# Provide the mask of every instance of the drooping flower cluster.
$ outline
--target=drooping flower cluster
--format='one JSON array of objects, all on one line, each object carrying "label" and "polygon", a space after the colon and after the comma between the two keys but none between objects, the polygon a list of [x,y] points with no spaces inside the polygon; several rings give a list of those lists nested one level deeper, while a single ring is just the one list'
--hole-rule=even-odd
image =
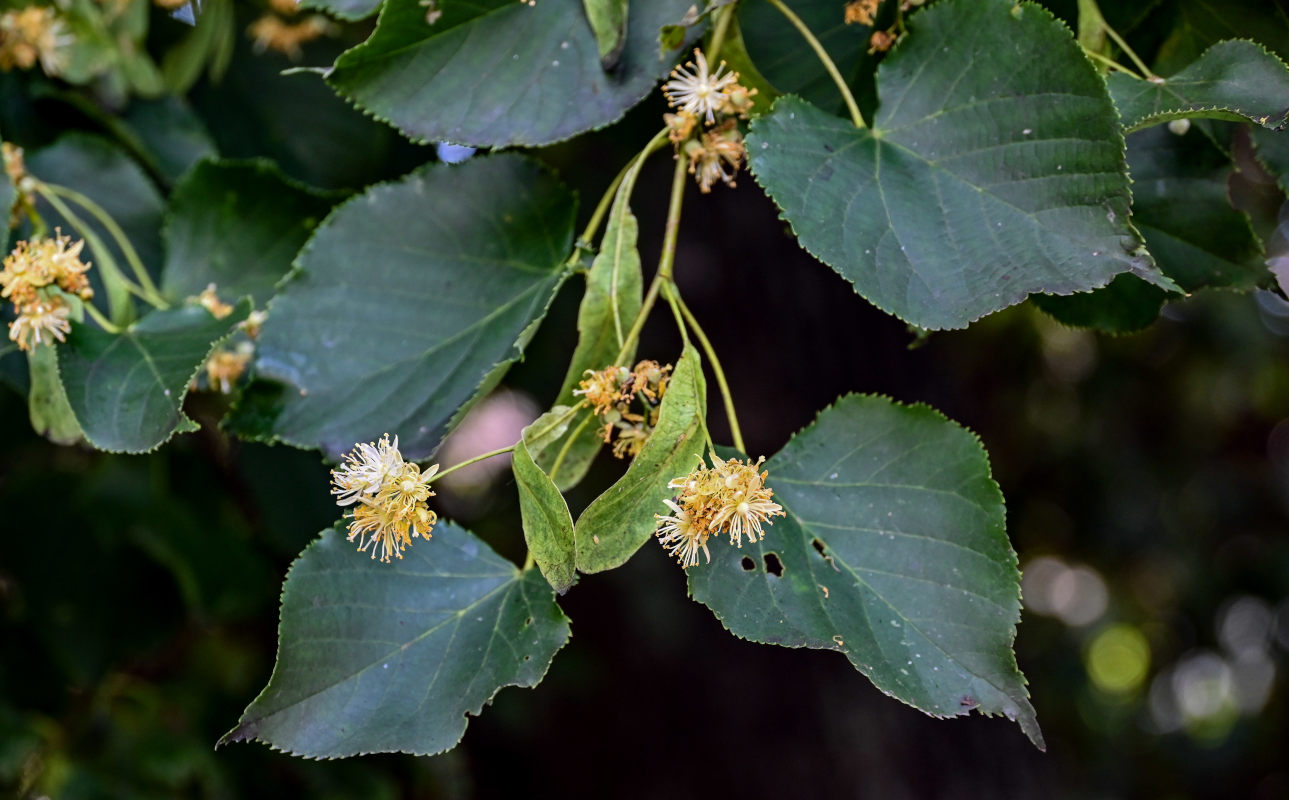
[{"label": "drooping flower cluster", "polygon": [[763,538],[763,524],[773,525],[771,517],[784,515],[782,508],[771,500],[774,492],[763,484],[769,472],[758,471],[765,458],[744,464],[740,459],[723,460],[712,453],[710,469],[701,463],[688,475],[672,481],[668,486],[681,491],[674,499],[664,501],[673,513],[669,515],[654,515],[661,522],[655,534],[663,546],[685,568],[697,565],[699,550],[711,561],[707,541],[710,536],[728,533],[731,544],[741,548],[743,536],[753,543]]},{"label": "drooping flower cluster", "polygon": [[428,498],[435,494],[427,485],[439,468],[435,464],[422,472],[417,464],[404,461],[398,449],[398,437],[391,443],[387,433],[378,442],[358,444],[331,474],[333,486],[331,493],[337,496],[337,506],[352,506],[348,513],[349,541],[359,540],[359,552],[372,548],[371,557],[376,559],[378,543],[382,562],[389,563],[392,556],[401,559],[403,551],[412,544],[413,535],[429,539],[438,516],[427,505]]},{"label": "drooping flower cluster", "polygon": [[[695,49],[695,60],[673,70],[670,80],[662,86],[668,101],[678,112],[664,115],[670,139],[689,162],[689,172],[694,175],[702,192],[707,193],[718,180],[732,186],[738,170],[745,158],[746,152],[736,118],[746,119],[757,90],[740,86],[738,72],[726,71],[722,61],[712,72],[703,53]],[[709,128],[699,133],[699,120]]]},{"label": "drooping flower cluster", "polygon": [[0,296],[11,301],[18,316],[10,325],[9,336],[23,351],[55,339],[61,342],[70,330],[68,319],[71,310],[65,293],[87,300],[94,295],[85,274],[91,265],[79,260],[84,240],[72,244],[70,237],[56,230],[55,237],[20,242],[4,260],[0,275]]},{"label": "drooping flower cluster", "polygon": [[[623,367],[611,366],[601,370],[586,370],[587,376],[573,393],[584,397],[594,414],[602,419],[604,443],[610,443],[616,430],[617,438],[613,445],[613,453],[616,458],[635,457],[657,425],[661,401],[666,391],[672,369],[671,365],[661,366],[656,361],[642,360],[631,371]],[[633,405],[640,409],[634,412]]]},{"label": "drooping flower cluster", "polygon": [[256,52],[271,50],[287,55],[291,60],[298,60],[302,55],[301,45],[337,31],[337,27],[326,17],[314,14],[296,20],[299,10],[298,0],[269,0],[271,11],[264,14],[251,23],[247,31],[252,40]]},{"label": "drooping flower cluster", "polygon": [[8,71],[16,67],[23,70],[30,69],[38,62],[47,75],[54,76],[60,72],[64,63],[63,50],[72,42],[72,38],[53,7],[28,6],[20,9],[5,11],[0,16],[0,70]]}]

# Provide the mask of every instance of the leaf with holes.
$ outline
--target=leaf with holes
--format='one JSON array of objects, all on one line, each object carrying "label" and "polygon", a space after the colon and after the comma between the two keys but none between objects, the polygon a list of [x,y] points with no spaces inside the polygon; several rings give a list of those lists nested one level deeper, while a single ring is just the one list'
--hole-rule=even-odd
[{"label": "leaf with holes", "polygon": [[1203,118],[1253,122],[1264,127],[1278,130],[1284,128],[1289,111],[1289,71],[1283,62],[1260,45],[1250,41],[1235,40],[1220,42],[1208,49],[1199,59],[1176,74],[1161,80],[1142,80],[1116,71],[1107,77],[1109,90],[1119,110],[1124,131],[1130,132],[1171,120],[1186,118]]},{"label": "leaf with holes", "polygon": [[944,0],[912,17],[906,40],[884,61],[877,75],[881,104],[872,129],[860,129],[793,96],[779,99],[770,113],[753,121],[747,143],[752,171],[794,228],[802,245],[853,283],[858,292],[879,307],[925,329],[958,328],[1037,293],[1069,294],[1105,286],[1115,275],[1130,271],[1167,288],[1176,288],[1155,269],[1129,219],[1130,192],[1117,116],[1103,83],[1065,27],[1039,6],[995,0]]},{"label": "leaf with holes", "polygon": [[648,538],[656,527],[655,513],[666,509],[663,501],[675,493],[667,486],[671,480],[689,473],[697,463],[705,445],[706,386],[697,352],[687,347],[676,365],[674,374],[662,401],[658,424],[622,478],[592,502],[577,520],[575,528],[577,569],[586,574],[615,568],[626,562]]},{"label": "leaf with holes", "polygon": [[244,300],[226,317],[219,320],[199,305],[154,311],[117,335],[88,325],[75,324],[66,344],[58,347],[58,365],[69,403],[88,441],[98,449],[116,452],[147,453],[168,440],[177,431],[193,431],[197,427],[181,410],[190,383],[215,347],[250,313],[250,303]]},{"label": "leaf with holes", "polygon": [[656,42],[660,27],[683,17],[692,0],[655,0],[636,4],[628,19],[626,41],[614,70],[603,70],[596,38],[579,2],[518,3],[513,0],[484,0],[472,4],[444,3],[432,24],[427,21],[425,5],[418,0],[386,0],[375,31],[367,41],[341,55],[326,77],[329,84],[353,103],[396,126],[413,139],[491,147],[549,144],[611,123],[646,96],[671,66],[678,52],[660,59]]},{"label": "leaf with holes", "polygon": [[209,283],[215,283],[222,298],[249,296],[261,308],[273,293],[275,285],[289,270],[294,257],[340,195],[321,193],[286,178],[270,161],[202,161],[186,174],[174,189],[164,235],[167,249],[161,290],[176,302],[200,293]]},{"label": "leaf with holes", "polygon": [[460,165],[431,164],[396,182],[375,186],[332,211],[297,258],[298,269],[273,301],[257,347],[255,369],[260,380],[243,398],[229,423],[237,433],[321,449],[334,457],[385,432],[399,435],[403,453],[414,460],[426,457],[437,445],[454,418],[497,381],[508,364],[518,357],[558,286],[573,237],[574,197],[536,162],[515,154],[473,158]]},{"label": "leaf with holes", "polygon": [[533,687],[543,678],[555,653],[568,641],[570,625],[538,571],[519,571],[471,533],[451,523],[441,523],[430,541],[419,541],[394,563],[385,564],[355,552],[339,526],[323,533],[292,565],[283,589],[277,664],[266,688],[246,709],[237,727],[221,738],[221,744],[255,739],[290,753],[315,758],[336,758],[376,752],[439,753],[460,741],[470,715],[478,715],[499,690],[510,685]]},{"label": "leaf with holes", "polygon": [[762,541],[738,549],[714,540],[712,562],[688,570],[692,597],[710,607],[732,634],[759,642],[839,651],[885,692],[935,717],[958,716],[974,709],[1015,719],[1037,747],[1044,743],[1011,648],[1020,611],[1018,565],[1005,533],[1003,498],[990,473],[987,457],[976,437],[926,406],[902,406],[880,397],[850,395],[825,411],[766,464],[769,484],[789,516],[775,520]]}]

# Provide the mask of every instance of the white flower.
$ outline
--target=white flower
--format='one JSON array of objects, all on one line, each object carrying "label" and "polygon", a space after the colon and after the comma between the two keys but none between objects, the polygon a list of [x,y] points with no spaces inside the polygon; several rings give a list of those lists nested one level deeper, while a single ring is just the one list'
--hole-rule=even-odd
[{"label": "white flower", "polygon": [[714,72],[710,72],[706,59],[702,52],[696,48],[694,52],[696,65],[692,62],[677,67],[671,72],[672,79],[663,85],[663,90],[670,104],[683,112],[704,116],[708,125],[715,122],[714,114],[726,103],[727,95],[723,90],[737,82],[738,74],[734,72],[721,73],[725,66],[723,60]]}]

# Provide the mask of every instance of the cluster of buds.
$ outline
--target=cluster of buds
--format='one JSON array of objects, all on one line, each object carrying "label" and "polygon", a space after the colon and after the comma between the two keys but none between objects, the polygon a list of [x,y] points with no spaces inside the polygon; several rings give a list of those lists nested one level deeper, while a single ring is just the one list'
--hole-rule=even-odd
[{"label": "cluster of buds", "polygon": [[[844,6],[844,21],[846,25],[857,24],[869,27],[874,26],[881,0],[853,0]],[[872,55],[889,51],[898,38],[892,30],[873,30],[870,36],[868,54]],[[925,0],[902,0],[900,8],[904,14],[924,4]]]},{"label": "cluster of buds", "polygon": [[[679,153],[688,159],[690,173],[694,175],[702,192],[707,193],[718,180],[732,186],[738,170],[747,155],[736,119],[746,119],[757,90],[740,86],[738,72],[726,71],[724,61],[712,72],[703,53],[696,49],[694,61],[674,69],[668,82],[662,87],[669,104],[678,111],[664,115],[669,137]],[[701,132],[700,120],[708,129]]]},{"label": "cluster of buds", "polygon": [[298,60],[302,55],[303,44],[334,33],[339,29],[323,15],[310,15],[296,20],[299,10],[298,0],[269,0],[270,11],[257,18],[248,28],[247,33],[253,41],[253,47],[258,54],[270,49],[286,55],[293,60]]},{"label": "cluster of buds", "polygon": [[435,495],[428,485],[439,468],[436,464],[423,471],[414,463],[404,461],[399,451],[397,436],[392,443],[386,433],[378,442],[357,444],[331,476],[337,505],[351,508],[347,513],[350,543],[358,538],[360,553],[371,547],[371,558],[376,559],[378,542],[381,562],[389,563],[392,556],[401,559],[403,551],[412,544],[412,537],[430,538],[438,516],[427,505],[428,498]]},{"label": "cluster of buds", "polygon": [[[613,453],[616,458],[635,457],[657,424],[662,398],[665,394],[672,369],[671,365],[661,366],[656,361],[645,360],[639,362],[631,371],[623,367],[611,366],[601,370],[586,370],[587,376],[573,393],[582,396],[593,412],[603,423],[603,436],[605,443],[610,443],[616,430],[617,437],[613,444]],[[637,406],[641,409],[635,412],[632,406]]]},{"label": "cluster of buds", "polygon": [[33,67],[38,61],[47,75],[54,76],[60,72],[64,63],[63,49],[72,42],[72,38],[53,7],[28,6],[20,9],[5,11],[0,16],[0,70],[7,71],[16,68],[25,70]]},{"label": "cluster of buds", "polygon": [[771,500],[774,492],[763,484],[769,472],[758,471],[765,458],[744,464],[740,459],[723,460],[712,453],[710,469],[701,463],[692,472],[671,482],[668,487],[681,490],[678,496],[665,502],[673,514],[654,516],[661,522],[655,534],[660,542],[684,568],[696,565],[700,549],[711,560],[706,541],[713,535],[729,534],[731,544],[741,548],[743,536],[751,543],[763,538],[763,524],[773,524],[771,517],[784,515],[782,508]]},{"label": "cluster of buds", "polygon": [[79,260],[84,240],[72,244],[69,237],[57,230],[54,237],[20,242],[4,260],[0,276],[0,296],[12,302],[18,317],[10,324],[9,337],[23,351],[55,339],[62,342],[70,331],[68,295],[87,301],[94,295],[85,274],[92,265]]}]

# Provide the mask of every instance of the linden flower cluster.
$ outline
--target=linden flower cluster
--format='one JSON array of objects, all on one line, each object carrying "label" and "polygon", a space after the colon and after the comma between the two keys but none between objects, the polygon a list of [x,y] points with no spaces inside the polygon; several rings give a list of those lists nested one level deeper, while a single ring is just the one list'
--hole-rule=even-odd
[{"label": "linden flower cluster", "polygon": [[381,562],[389,563],[392,556],[402,559],[402,551],[412,544],[413,535],[428,539],[438,516],[427,505],[428,498],[436,495],[427,485],[439,468],[437,464],[422,471],[415,463],[405,462],[399,453],[397,436],[391,444],[387,433],[378,442],[357,444],[341,465],[331,473],[337,505],[354,507],[347,513],[349,532],[347,541],[359,540],[359,552],[372,548],[371,557],[376,559],[378,542]]},{"label": "linden flower cluster", "polygon": [[[689,172],[694,175],[701,191],[707,194],[718,180],[733,187],[736,174],[746,155],[742,137],[737,125],[737,117],[746,119],[757,91],[739,85],[737,72],[725,70],[724,61],[712,72],[703,53],[697,48],[694,52],[695,61],[676,68],[662,88],[671,106],[677,109],[677,113],[664,115],[671,140],[689,161]],[[695,137],[700,117],[709,129]]]},{"label": "linden flower cluster", "polygon": [[311,15],[295,22],[287,21],[299,13],[298,0],[268,0],[272,11],[261,16],[250,25],[247,32],[253,41],[253,47],[258,54],[270,49],[286,55],[292,60],[298,60],[302,55],[301,45],[335,32],[337,27],[322,15]]},{"label": "linden flower cluster", "polygon": [[39,61],[45,73],[51,76],[58,74],[64,64],[62,50],[73,41],[62,21],[57,17],[54,9],[48,7],[28,6],[22,9],[6,11],[0,15],[0,70],[8,71],[16,67],[23,70],[31,68]]},{"label": "linden flower cluster", "polygon": [[[666,391],[672,369],[671,365],[661,366],[656,361],[645,360],[639,362],[631,371],[623,367],[611,366],[599,371],[586,370],[587,376],[573,393],[584,397],[594,413],[603,420],[603,438],[605,443],[610,442],[614,431],[618,433],[612,452],[616,458],[635,457],[657,424],[661,400]],[[642,413],[633,412],[630,405],[638,399],[643,407]]]},{"label": "linden flower cluster", "polygon": [[84,244],[83,239],[71,245],[71,239],[57,230],[55,237],[20,242],[4,260],[0,276],[0,296],[11,301],[18,316],[10,325],[9,338],[23,350],[30,350],[35,346],[55,339],[62,342],[70,329],[68,318],[71,310],[64,292],[89,300],[94,294],[84,273],[92,266],[80,260],[79,256]]},{"label": "linden flower cluster", "polygon": [[763,484],[768,472],[758,470],[764,459],[745,464],[738,459],[722,460],[712,453],[710,469],[701,463],[689,475],[673,480],[668,487],[682,490],[677,498],[664,501],[673,513],[669,515],[654,515],[661,522],[655,535],[672,556],[686,569],[697,564],[699,550],[711,561],[707,541],[710,536],[728,533],[732,544],[740,548],[745,535],[750,543],[763,539],[763,524],[772,525],[771,517],[784,515],[782,508],[771,500],[774,492]]}]

